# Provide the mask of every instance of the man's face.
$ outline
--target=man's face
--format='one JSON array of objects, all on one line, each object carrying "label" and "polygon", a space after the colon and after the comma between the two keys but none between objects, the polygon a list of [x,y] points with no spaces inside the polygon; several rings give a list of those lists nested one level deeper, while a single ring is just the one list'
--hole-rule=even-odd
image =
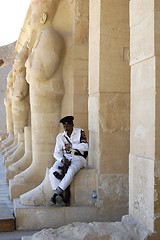
[{"label": "man's face", "polygon": [[73,124],[64,124],[63,127],[64,129],[67,133],[68,134],[70,135],[72,133],[73,129]]}]

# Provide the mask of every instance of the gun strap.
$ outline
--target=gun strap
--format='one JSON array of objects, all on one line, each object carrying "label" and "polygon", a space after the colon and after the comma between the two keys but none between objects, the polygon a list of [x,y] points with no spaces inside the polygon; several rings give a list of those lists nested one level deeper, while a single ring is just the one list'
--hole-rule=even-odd
[{"label": "gun strap", "polygon": [[67,136],[64,135],[64,136],[69,143],[70,144],[72,144],[70,140],[69,140]]}]

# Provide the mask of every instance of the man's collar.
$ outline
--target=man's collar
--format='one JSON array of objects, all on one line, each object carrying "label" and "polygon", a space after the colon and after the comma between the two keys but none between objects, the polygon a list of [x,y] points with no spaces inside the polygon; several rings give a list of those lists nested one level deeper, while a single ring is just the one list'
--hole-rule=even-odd
[{"label": "man's collar", "polygon": [[[74,127],[73,130],[70,136],[74,134],[75,134],[76,130]],[[64,131],[64,135],[68,137],[67,133],[68,132]]]}]

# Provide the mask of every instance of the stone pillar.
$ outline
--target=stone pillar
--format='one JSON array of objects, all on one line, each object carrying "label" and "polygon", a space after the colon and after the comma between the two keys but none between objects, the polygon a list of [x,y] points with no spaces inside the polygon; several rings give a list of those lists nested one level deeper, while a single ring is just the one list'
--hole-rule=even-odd
[{"label": "stone pillar", "polygon": [[73,61],[73,77],[74,81],[73,88],[74,95],[73,96],[73,112],[75,119],[75,125],[84,129],[88,137],[88,49],[89,27],[89,0],[75,0],[74,3],[74,20],[73,24],[74,28],[73,37],[73,49],[72,47],[73,55],[72,53]]},{"label": "stone pillar", "polygon": [[160,19],[159,15],[160,11],[160,3],[156,0],[150,0],[146,1],[140,0],[130,0],[130,7],[131,16],[130,21],[130,31],[131,41],[130,45],[131,53],[130,59],[131,69],[131,130],[130,141],[129,172],[130,176],[129,181],[129,214],[133,217],[145,227],[151,231],[157,232],[157,238],[151,238],[154,239],[159,239],[160,235],[160,217],[160,160],[160,109],[159,107],[160,101],[159,80],[160,70],[159,66],[160,62],[159,52],[160,54],[160,44],[159,40],[160,36]]},{"label": "stone pillar", "polygon": [[[98,173],[98,200],[97,205],[100,210],[99,218],[110,221],[119,220],[123,214],[128,212],[128,165],[129,143],[129,106],[130,92],[129,94],[130,82],[129,55],[129,0],[115,0],[111,1],[101,0],[90,0],[90,10],[89,55],[89,141],[89,165],[96,168]],[[102,211],[104,217],[101,218]]]}]

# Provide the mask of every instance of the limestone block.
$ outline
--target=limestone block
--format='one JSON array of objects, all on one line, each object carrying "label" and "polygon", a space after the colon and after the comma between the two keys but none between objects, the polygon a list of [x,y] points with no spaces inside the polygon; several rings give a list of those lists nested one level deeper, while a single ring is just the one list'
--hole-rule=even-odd
[{"label": "limestone block", "polygon": [[[129,47],[129,29],[128,30],[128,36],[126,36],[126,38],[128,37],[127,41],[125,43],[123,37],[113,36],[110,29],[107,29],[105,33],[103,33],[101,39],[101,43],[103,47],[101,50],[100,55],[99,66],[100,64],[100,72],[99,77],[100,75],[99,84],[99,91],[102,92],[129,92],[130,84],[129,77],[130,79],[130,70],[129,66],[128,61],[124,61],[125,55],[125,51],[124,47]],[[107,28],[118,28],[120,27],[118,26],[111,26]],[[117,30],[118,34],[122,30]],[[108,35],[112,35],[109,39]]]},{"label": "limestone block", "polygon": [[[14,211],[16,218],[16,229],[21,230],[32,230],[30,229],[35,230],[46,228],[57,228],[61,226],[68,224],[66,223],[81,222],[89,222],[94,221],[96,220],[97,212],[97,208],[94,206],[78,206],[68,207],[46,206],[25,206],[21,204],[20,205],[19,199],[14,199]],[[27,220],[30,219],[30,221]]]},{"label": "limestone block", "polygon": [[[71,185],[71,206],[74,205],[92,205],[92,197],[91,197],[93,190],[97,190],[97,173],[95,169],[84,168],[79,171],[74,178],[74,179]],[[53,194],[53,190],[52,190],[49,178],[49,170],[47,167],[46,171],[46,175],[45,178],[41,184],[34,189],[20,196],[20,202],[24,205],[33,206],[33,205],[37,206],[44,205],[51,205],[50,199]],[[18,190],[18,183],[11,181],[10,184],[11,184],[10,189],[10,197],[14,195],[15,196],[15,192],[13,189],[17,188]],[[17,194],[16,196],[19,197]]]},{"label": "limestone block", "polygon": [[74,78],[74,93],[77,94],[88,94],[88,76],[80,76],[76,75],[78,76],[73,76]]},{"label": "limestone block", "polygon": [[74,54],[73,68],[73,69],[77,69],[75,70],[80,69],[86,69],[87,71],[88,67],[88,58],[83,58],[85,57],[80,58],[79,56],[75,56]]},{"label": "limestone block", "polygon": [[90,132],[91,131],[98,132],[99,126],[99,94],[90,94],[88,100],[89,116],[88,128]]},{"label": "limestone block", "polygon": [[89,134],[89,148],[88,163],[89,166],[92,167],[98,168],[99,151],[99,137],[98,132],[92,131],[90,131]]},{"label": "limestone block", "polygon": [[73,69],[73,73],[74,77],[76,75],[80,76],[78,75],[84,76],[88,76],[88,69]]},{"label": "limestone block", "polygon": [[130,186],[129,193],[130,198],[129,199],[129,214],[131,215],[140,222],[147,228],[152,231],[154,230],[154,203],[158,195],[157,196],[156,189],[156,185],[154,185],[154,178],[155,178],[154,174],[155,162],[151,159],[131,154],[130,153],[129,160],[130,167],[129,176],[129,182]]},{"label": "limestone block", "polygon": [[[94,222],[88,223],[82,222],[74,222],[76,223],[69,224],[65,226],[63,226],[57,229],[44,229],[32,235],[32,239],[35,240],[43,240],[44,238],[47,240],[58,240],[62,239],[65,240],[69,239],[80,240],[132,240],[130,239],[134,237],[134,239],[141,239],[136,237],[140,236],[137,234],[132,235],[125,227],[122,222]],[[142,239],[140,240],[144,240],[144,238]],[[28,240],[30,239],[25,239]]]},{"label": "limestone block", "polygon": [[89,31],[89,84],[88,88],[89,90],[89,94],[99,92],[99,69],[100,51],[100,37],[99,39],[100,33],[100,1],[94,0],[92,2],[92,4],[90,4],[90,12]]},{"label": "limestone block", "polygon": [[77,43],[82,43],[88,41],[89,22],[89,0],[76,0],[75,3],[74,7],[75,11],[75,18],[74,27],[75,31],[74,36],[74,42]]},{"label": "limestone block", "polygon": [[101,173],[111,173],[109,174],[115,173],[119,174],[128,172],[128,165],[129,143],[129,126],[130,128],[129,121],[129,94],[125,93],[110,93],[106,94],[101,94],[100,99],[99,122],[100,120],[99,139],[99,152],[100,156],[99,169]]},{"label": "limestone block", "polygon": [[84,129],[87,139],[89,142],[88,129],[88,113],[82,113],[78,114],[80,113],[75,113],[74,116],[75,120],[74,121],[74,126],[76,127],[80,127]]},{"label": "limestone block", "polygon": [[128,213],[128,193],[129,187],[128,178],[128,174],[99,174],[98,179],[98,193],[97,204],[99,209],[99,213],[98,220],[101,221],[105,221],[104,216],[107,215],[107,221],[115,221],[120,220],[123,215]]},{"label": "limestone block", "polygon": [[133,66],[131,74],[132,81],[131,107],[131,139],[130,137],[131,145],[130,152],[137,155],[144,156],[151,158],[155,158],[155,134],[156,112],[155,97],[159,97],[159,94],[155,95],[155,89],[156,85],[155,78],[155,58],[151,58],[147,60]]},{"label": "limestone block", "polygon": [[147,229],[135,219],[130,215],[125,215],[123,216],[121,221],[124,226],[126,229],[130,234],[130,236],[135,237],[135,239],[151,239],[146,237],[149,236],[147,237],[151,236],[152,232]]},{"label": "limestone block", "polygon": [[85,60],[85,61],[88,60],[88,44],[87,42],[85,43],[79,44],[81,43],[77,44],[74,44],[73,47],[73,51],[74,49],[73,53],[73,57]]},{"label": "limestone block", "polygon": [[92,205],[92,200],[91,196],[93,191],[97,189],[97,170],[95,169],[86,168],[79,171],[74,178],[74,180],[72,184],[71,185],[71,193],[73,204],[83,205],[88,204],[88,205]]},{"label": "limestone block", "polygon": [[99,87],[101,92],[129,92],[129,76],[130,72],[128,64],[129,58],[126,62],[124,54],[125,53],[124,49],[128,47],[129,49],[129,28],[128,24],[129,18],[129,8],[128,1],[119,1],[113,0],[115,1],[101,1],[101,9],[100,32],[101,36],[100,41],[100,57],[99,61],[100,71],[100,83]]},{"label": "limestone block", "polygon": [[[9,196],[11,201],[13,201],[13,199],[21,197],[19,196],[37,187],[38,185],[38,183],[22,183],[16,182],[13,178],[12,180],[12,175],[9,180]],[[10,174],[12,174],[11,170],[9,173]],[[14,176],[13,177],[14,179]]]},{"label": "limestone block", "polygon": [[73,98],[74,105],[73,106],[73,111],[76,113],[88,113],[88,96],[85,94],[76,94],[78,95],[74,95]]},{"label": "limestone block", "polygon": [[136,1],[130,1],[130,10],[131,14],[130,21],[131,28],[130,39],[130,45],[131,49],[130,58],[130,63],[133,64],[153,56],[154,54],[154,50],[155,46],[154,39],[154,1],[134,0]]}]

